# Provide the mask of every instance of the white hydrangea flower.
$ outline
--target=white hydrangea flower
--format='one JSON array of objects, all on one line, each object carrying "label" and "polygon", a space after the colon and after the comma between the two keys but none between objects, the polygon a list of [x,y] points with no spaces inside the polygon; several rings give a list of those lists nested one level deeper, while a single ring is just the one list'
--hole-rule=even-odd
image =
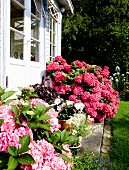
[{"label": "white hydrangea flower", "polygon": [[119,81],[116,77],[115,81],[118,82]]},{"label": "white hydrangea flower", "polygon": [[110,80],[113,81],[113,77],[111,76],[110,75]]},{"label": "white hydrangea flower", "polygon": [[116,66],[115,70],[118,72],[120,72],[120,67],[118,66]]},{"label": "white hydrangea flower", "polygon": [[119,71],[118,73],[117,71],[116,75],[120,75]]},{"label": "white hydrangea flower", "polygon": [[61,106],[57,106],[57,110],[59,113],[62,109],[62,107]]},{"label": "white hydrangea flower", "polygon": [[73,106],[74,102],[69,100],[66,100],[66,105],[69,107]]},{"label": "white hydrangea flower", "polygon": [[73,129],[72,134],[72,135],[76,135],[77,133],[77,131]]},{"label": "white hydrangea flower", "polygon": [[54,102],[54,104],[59,105],[61,103],[61,99],[60,98],[56,98]]},{"label": "white hydrangea flower", "polygon": [[76,109],[81,111],[81,113],[84,108],[84,104],[82,103],[75,103],[74,105]]}]

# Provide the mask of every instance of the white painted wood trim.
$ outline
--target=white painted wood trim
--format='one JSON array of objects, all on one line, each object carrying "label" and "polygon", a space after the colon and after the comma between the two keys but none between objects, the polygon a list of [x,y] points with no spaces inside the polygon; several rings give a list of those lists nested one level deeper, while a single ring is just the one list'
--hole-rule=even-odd
[{"label": "white painted wood trim", "polygon": [[[9,69],[8,71],[9,66],[10,52],[10,0],[2,0],[3,4],[3,28],[4,26],[3,35],[3,57],[4,57],[3,61],[4,59],[3,64],[4,65],[3,68],[4,66],[3,71],[4,69],[3,76],[3,86],[6,87],[6,78],[9,74]],[[7,22],[4,22],[5,21]]]},{"label": "white painted wood trim", "polygon": [[0,20],[1,24],[0,25],[1,35],[1,39],[0,43],[1,41],[0,48],[0,83],[2,84],[0,84],[3,88],[4,86],[4,81],[3,77],[4,73],[4,68],[3,64],[4,66],[3,62],[4,64],[3,57],[4,59],[3,54],[3,16],[2,18],[3,14],[3,1],[1,0],[0,3],[1,8],[0,15],[1,15]]}]

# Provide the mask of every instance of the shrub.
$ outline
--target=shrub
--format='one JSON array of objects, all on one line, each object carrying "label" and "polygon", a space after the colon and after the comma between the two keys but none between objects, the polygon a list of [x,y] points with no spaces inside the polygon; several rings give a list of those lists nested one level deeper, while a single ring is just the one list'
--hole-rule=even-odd
[{"label": "shrub", "polygon": [[120,95],[120,98],[123,100],[129,100],[128,96],[129,88],[129,84],[128,79],[129,73],[128,71],[124,73],[121,73],[121,71],[119,67],[117,65],[115,69],[116,72],[114,73],[110,76],[110,80],[112,81],[112,85],[115,90],[119,91]]},{"label": "shrub", "polygon": [[[37,98],[38,99],[22,100],[24,99],[19,100],[15,100],[10,103],[10,105],[0,106],[0,126],[1,124],[0,131],[0,165],[1,169],[22,169],[26,170],[47,169],[62,169],[66,170],[73,165],[71,163],[67,162],[72,156],[71,152],[67,144],[70,143],[70,138],[72,142],[74,142],[72,137],[69,137],[67,131],[60,132],[59,129],[60,125],[58,123],[58,113],[47,103],[41,99]],[[40,131],[44,133],[36,133]],[[46,134],[45,139],[44,134]],[[59,138],[57,141],[57,137]],[[52,141],[52,143],[49,142]],[[56,142],[59,141],[59,143]],[[48,135],[48,140],[47,138]]]},{"label": "shrub", "polygon": [[75,102],[82,103],[84,104],[86,112],[89,115],[97,121],[99,122],[103,121],[106,117],[112,118],[117,111],[118,109],[118,105],[120,101],[118,97],[119,97],[119,92],[114,90],[112,86],[112,83],[109,78],[109,72],[110,74],[108,67],[105,66],[103,70],[100,66],[86,64],[85,62],[81,62],[77,60],[72,62],[69,66],[66,61],[66,60],[61,57],[62,56],[59,56],[55,57],[54,62],[52,62],[48,64],[46,69],[47,75],[48,76],[52,79],[52,84],[55,90],[60,93],[62,98],[70,100]]}]

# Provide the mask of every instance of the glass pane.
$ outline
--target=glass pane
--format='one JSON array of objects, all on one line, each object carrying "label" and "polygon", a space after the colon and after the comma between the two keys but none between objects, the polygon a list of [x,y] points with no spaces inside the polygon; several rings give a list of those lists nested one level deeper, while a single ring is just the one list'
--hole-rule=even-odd
[{"label": "glass pane", "polygon": [[39,14],[41,13],[41,9],[40,0],[31,0],[31,14],[32,12],[35,16],[39,17],[40,15]]},{"label": "glass pane", "polygon": [[53,35],[51,29],[50,32],[50,43],[52,43]]},{"label": "glass pane", "polygon": [[50,44],[50,56],[52,56],[52,44]]},{"label": "glass pane", "polygon": [[22,30],[23,32],[24,20],[24,9],[23,9],[15,3],[14,2],[12,3],[11,1],[11,19],[10,20],[11,24],[10,22],[11,27],[12,27],[19,30],[20,32]]},{"label": "glass pane", "polygon": [[56,35],[54,33],[53,35],[53,45],[55,45],[55,39]]},{"label": "glass pane", "polygon": [[23,5],[24,7],[24,0],[16,0]]},{"label": "glass pane", "polygon": [[50,18],[50,28],[52,31],[52,18]]},{"label": "glass pane", "polygon": [[24,36],[16,32],[12,31],[11,30],[11,35],[10,42],[11,40],[10,45],[11,43],[11,49],[10,47],[11,51],[11,55],[10,55],[12,58],[19,59],[23,60],[23,42]]},{"label": "glass pane", "polygon": [[38,22],[35,18],[31,17],[31,36],[36,39],[39,39],[39,20]]},{"label": "glass pane", "polygon": [[35,41],[32,40],[31,43],[31,61],[39,62],[39,43]]},{"label": "glass pane", "polygon": [[[23,60],[23,44],[24,36],[19,32],[23,33],[24,31],[24,9],[23,9],[14,2],[12,0],[11,5],[11,11],[10,18],[11,16],[10,22],[10,26],[15,29],[17,30],[15,32],[15,30],[10,32],[10,39],[11,53],[10,57],[17,59],[19,59]],[[20,1],[23,2],[24,4],[24,1]]]}]

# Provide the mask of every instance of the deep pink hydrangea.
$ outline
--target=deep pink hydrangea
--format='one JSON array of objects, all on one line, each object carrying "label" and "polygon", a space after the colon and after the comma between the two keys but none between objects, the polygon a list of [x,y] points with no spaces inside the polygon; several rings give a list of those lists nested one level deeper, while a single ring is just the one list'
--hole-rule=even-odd
[{"label": "deep pink hydrangea", "polygon": [[[112,83],[109,78],[110,71],[109,73],[109,68],[106,66],[103,68],[99,66],[94,65],[90,65],[84,62],[78,61],[80,60],[75,60],[69,65],[67,65],[66,61],[57,62],[60,63],[60,66],[64,64],[64,65],[68,67],[70,69],[62,69],[61,72],[65,74],[65,79],[62,78],[61,82],[57,81],[56,83],[54,74],[53,75],[51,71],[47,70],[47,73],[55,83],[53,87],[66,99],[71,100],[75,102],[80,102],[84,103],[86,112],[92,118],[93,118],[99,122],[103,121],[106,117],[112,118],[116,113],[118,109],[118,104],[120,103],[119,96],[119,92],[114,90],[112,86]],[[55,70],[54,73],[55,73],[59,70]],[[67,87],[71,84],[70,88]],[[62,60],[62,58],[58,60]]]}]

